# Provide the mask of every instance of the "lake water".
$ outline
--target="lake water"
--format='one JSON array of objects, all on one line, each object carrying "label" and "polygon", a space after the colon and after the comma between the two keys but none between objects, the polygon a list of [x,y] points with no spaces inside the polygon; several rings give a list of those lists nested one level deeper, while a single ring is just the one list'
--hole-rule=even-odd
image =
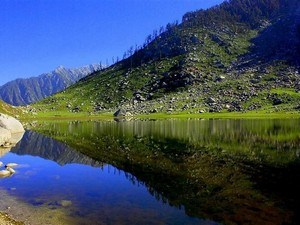
[{"label": "lake water", "polygon": [[173,224],[299,224],[300,210],[299,180],[300,176],[300,119],[276,120],[202,120],[192,119],[188,120],[105,121],[67,122],[62,121],[38,124],[33,131],[26,131],[21,141],[8,152],[1,152],[0,161],[5,163],[14,162],[19,164],[14,175],[0,180],[0,209],[29,224]]}]

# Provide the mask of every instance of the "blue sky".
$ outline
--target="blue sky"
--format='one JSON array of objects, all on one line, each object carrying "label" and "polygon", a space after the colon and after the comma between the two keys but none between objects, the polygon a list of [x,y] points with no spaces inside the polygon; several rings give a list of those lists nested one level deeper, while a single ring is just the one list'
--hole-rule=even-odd
[{"label": "blue sky", "polygon": [[111,63],[112,57],[122,57],[124,52],[131,46],[141,45],[148,34],[169,22],[180,21],[184,13],[202,8],[206,8],[221,3],[223,0],[0,0],[0,85],[17,78],[23,78],[31,76],[36,76],[44,72],[51,71],[60,65],[71,68],[99,62],[105,63],[107,59]]}]

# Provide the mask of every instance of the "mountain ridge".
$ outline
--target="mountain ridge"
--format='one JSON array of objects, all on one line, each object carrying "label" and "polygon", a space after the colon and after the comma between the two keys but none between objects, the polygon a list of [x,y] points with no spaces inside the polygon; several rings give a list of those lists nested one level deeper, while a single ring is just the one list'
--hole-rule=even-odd
[{"label": "mountain ridge", "polygon": [[[31,131],[25,131],[23,138],[16,146],[11,149],[11,153],[12,152],[18,155],[27,155],[40,157],[44,159],[50,160],[56,162],[58,165],[63,166],[69,164],[78,164],[89,165],[95,167],[99,167],[103,166],[103,163],[94,160],[90,158],[85,155],[80,153],[68,146],[63,143],[54,140],[48,137],[38,133]],[[48,146],[41,145],[41,143],[48,143]]]},{"label": "mountain ridge", "polygon": [[144,46],[129,50],[128,57],[104,70],[86,77],[63,92],[41,101],[35,105],[40,111],[67,111],[75,113],[80,111],[92,113],[111,112],[119,108],[123,108],[132,114],[184,112],[189,113],[258,110],[276,111],[287,110],[298,110],[300,101],[299,50],[300,27],[299,22],[299,1],[295,0],[230,0],[210,9],[184,14],[182,23],[173,23],[147,37]]},{"label": "mountain ridge", "polygon": [[19,78],[0,86],[0,98],[4,101],[12,105],[18,106],[21,105],[26,105],[37,101],[63,90],[77,81],[84,77],[103,68],[100,64],[93,64],[75,69],[66,68],[62,66],[57,67],[56,69],[50,72],[28,78]]}]

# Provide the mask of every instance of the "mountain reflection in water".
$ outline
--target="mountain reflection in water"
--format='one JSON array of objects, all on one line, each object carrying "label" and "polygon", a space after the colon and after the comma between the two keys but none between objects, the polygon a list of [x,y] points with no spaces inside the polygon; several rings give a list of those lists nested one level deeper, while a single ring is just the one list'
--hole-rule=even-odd
[{"label": "mountain reflection in water", "polygon": [[[107,121],[95,122],[62,122],[41,124],[36,129],[48,137],[32,132],[27,132],[21,143],[12,152],[20,153],[27,145],[23,141],[37,147],[28,147],[28,151],[34,151],[33,155],[40,155],[44,158],[54,160],[61,164],[76,163],[75,165],[65,166],[60,170],[61,177],[69,181],[58,184],[66,190],[62,199],[72,199],[72,210],[67,212],[77,221],[103,221],[99,224],[125,224],[214,224],[213,220],[225,224],[297,224],[299,220],[299,185],[293,181],[300,179],[299,155],[300,137],[300,120],[169,120],[118,122]],[[89,179],[76,178],[79,182],[74,182],[74,171],[80,177],[84,167],[78,167],[80,163],[91,165],[103,165],[100,178],[98,168],[90,168],[84,173]],[[39,206],[57,207],[58,200],[54,201],[62,192],[57,191],[56,196],[50,197],[51,201],[44,199]],[[39,146],[49,146],[48,151]],[[127,216],[131,220],[123,220]],[[51,191],[47,189],[44,194]],[[69,171],[67,176],[64,171]]]},{"label": "mountain reflection in water", "polygon": [[[133,175],[127,172],[93,159],[73,149],[64,143],[32,131],[27,131],[20,143],[5,155],[1,157],[1,161],[8,162],[17,162],[20,166],[16,168],[17,173],[9,178],[0,180],[0,211],[5,210],[17,218],[28,221],[29,224],[126,224],[218,224],[212,221],[192,218],[184,214],[184,210],[166,205],[163,201],[159,201],[151,196],[144,185]],[[16,203],[10,199],[15,199]]]},{"label": "mountain reflection in water", "polygon": [[68,164],[72,164],[72,163],[88,165],[95,166],[104,166],[101,162],[96,161],[85,155],[71,148],[65,144],[61,142],[55,140],[33,131],[26,131],[24,135],[22,140],[17,144],[17,146],[12,149],[11,152],[20,155],[28,155],[41,157],[41,158],[53,161],[57,163],[62,166]]}]

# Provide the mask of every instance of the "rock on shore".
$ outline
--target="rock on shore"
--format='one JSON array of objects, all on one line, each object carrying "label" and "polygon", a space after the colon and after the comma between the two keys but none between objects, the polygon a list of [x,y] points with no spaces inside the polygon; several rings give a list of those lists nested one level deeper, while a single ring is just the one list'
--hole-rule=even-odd
[{"label": "rock on shore", "polygon": [[22,138],[24,131],[23,125],[17,120],[14,118],[10,116],[4,114],[0,114],[0,147],[10,147],[10,146],[15,144]]},{"label": "rock on shore", "polygon": [[0,128],[0,146],[5,145],[3,144],[8,143],[11,138],[11,132],[8,130],[1,127]]},{"label": "rock on shore", "polygon": [[1,127],[8,130],[13,134],[15,133],[19,133],[24,132],[24,129],[22,124],[16,119],[10,116],[3,114],[0,113],[0,127]]},{"label": "rock on shore", "polygon": [[[10,148],[11,147],[21,140],[22,137],[24,133],[24,129],[22,125],[19,121],[12,117],[0,113],[0,156],[6,153]],[[14,220],[7,215],[6,213],[0,212],[0,225],[19,225],[24,224],[23,222],[19,222]],[[5,147],[6,148],[1,148],[1,147]]]}]

